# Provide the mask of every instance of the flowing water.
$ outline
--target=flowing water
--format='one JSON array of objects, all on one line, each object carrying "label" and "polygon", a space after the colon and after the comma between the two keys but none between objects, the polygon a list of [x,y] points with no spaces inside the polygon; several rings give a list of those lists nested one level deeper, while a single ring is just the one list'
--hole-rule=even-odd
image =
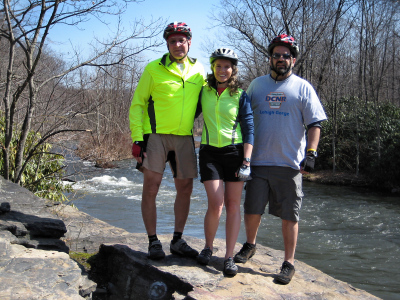
[{"label": "flowing water", "polygon": [[[344,187],[328,186],[305,182],[303,189],[305,195],[302,207],[296,258],[339,280],[345,281],[357,288],[363,289],[374,295],[383,299],[400,299],[400,197],[391,197]],[[98,169],[90,164],[71,157],[68,161],[68,171],[78,170],[84,173],[73,178],[78,181],[74,186],[76,193],[74,203],[80,210],[106,222],[131,232],[146,232],[141,217],[140,204],[143,178],[141,173],[137,171],[133,160],[119,161],[115,169]],[[173,234],[173,206],[175,189],[171,173],[167,166],[157,200],[158,218],[158,234]],[[194,183],[190,213],[184,234],[204,239],[203,220],[207,205],[206,194],[203,186],[197,178]],[[279,250],[283,250],[281,234],[280,220],[265,213],[258,234],[257,243]],[[225,215],[223,215],[217,234],[218,238],[225,238]],[[243,244],[245,237],[243,221],[238,241]]]}]

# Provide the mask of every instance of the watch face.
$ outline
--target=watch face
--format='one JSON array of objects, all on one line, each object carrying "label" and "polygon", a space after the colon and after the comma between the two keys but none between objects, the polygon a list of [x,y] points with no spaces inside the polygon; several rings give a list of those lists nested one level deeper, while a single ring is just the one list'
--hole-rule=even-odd
[{"label": "watch face", "polygon": [[317,152],[315,151],[309,151],[306,153],[313,155],[315,157],[317,157]]},{"label": "watch face", "polygon": [[249,162],[250,162],[250,158],[244,158],[244,161]]}]

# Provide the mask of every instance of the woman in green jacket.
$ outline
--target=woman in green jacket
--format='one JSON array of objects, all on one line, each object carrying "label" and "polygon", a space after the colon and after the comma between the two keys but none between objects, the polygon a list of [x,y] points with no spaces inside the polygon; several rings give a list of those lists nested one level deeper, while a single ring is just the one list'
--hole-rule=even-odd
[{"label": "woman in green jacket", "polygon": [[250,161],[252,150],[254,125],[253,124],[253,115],[247,93],[238,87],[237,71],[238,56],[229,48],[220,48],[213,52],[210,58],[212,73],[207,76],[207,85],[202,89],[200,100],[204,121],[201,144],[199,152],[199,160],[201,180],[204,184],[208,199],[208,208],[204,219],[205,247],[201,252],[197,259],[199,263],[207,265],[211,258],[213,251],[213,241],[217,231],[224,204],[226,208],[226,249],[224,265],[224,274],[232,276],[236,275],[238,270],[232,258],[241,223],[240,206],[241,198],[244,182],[250,174]]}]

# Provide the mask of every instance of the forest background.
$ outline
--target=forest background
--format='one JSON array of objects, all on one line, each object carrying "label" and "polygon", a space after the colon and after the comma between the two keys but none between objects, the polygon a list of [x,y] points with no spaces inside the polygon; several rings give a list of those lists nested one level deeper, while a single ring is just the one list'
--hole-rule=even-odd
[{"label": "forest background", "polygon": [[[64,60],[49,47],[48,35],[58,25],[78,26],[93,16],[99,20],[108,15],[122,17],[128,5],[135,0],[71,1],[16,1],[4,0],[0,9],[0,91],[2,98],[0,109],[0,172],[3,177],[28,188],[39,196],[59,201],[65,200],[64,192],[70,188],[60,182],[65,177],[63,155],[59,150],[68,140],[78,144],[78,155],[84,159],[95,161],[100,165],[115,160],[130,158],[131,144],[128,116],[132,95],[145,65],[144,52],[164,44],[161,37],[167,21],[161,18],[149,20],[135,20],[129,32],[119,28],[107,39],[93,41],[90,54],[83,57],[78,51],[73,53],[73,59]],[[355,179],[371,187],[389,191],[400,187],[400,107],[399,2],[370,0],[284,0],[280,1],[244,0],[225,0],[216,5],[211,14],[209,29],[218,29],[218,42],[233,48],[240,58],[240,77],[242,86],[245,90],[253,79],[269,73],[267,46],[271,38],[283,32],[293,35],[299,43],[300,53],[294,69],[295,73],[311,82],[320,98],[328,117],[323,126],[315,172],[329,171],[330,175]],[[203,45],[204,53],[211,53],[216,43],[210,42]],[[194,133],[201,133],[202,119],[196,119]]]}]

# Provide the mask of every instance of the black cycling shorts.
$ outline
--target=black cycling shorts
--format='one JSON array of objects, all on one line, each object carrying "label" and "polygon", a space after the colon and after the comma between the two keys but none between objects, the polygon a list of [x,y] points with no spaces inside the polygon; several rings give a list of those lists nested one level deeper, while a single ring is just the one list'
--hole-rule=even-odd
[{"label": "black cycling shorts", "polygon": [[231,145],[220,148],[212,146],[206,145],[200,145],[199,156],[199,166],[200,170],[201,182],[209,180],[220,180],[232,182],[242,181],[246,180],[236,177],[235,174],[239,168],[242,164],[244,155],[243,148],[243,144],[237,145]]}]

